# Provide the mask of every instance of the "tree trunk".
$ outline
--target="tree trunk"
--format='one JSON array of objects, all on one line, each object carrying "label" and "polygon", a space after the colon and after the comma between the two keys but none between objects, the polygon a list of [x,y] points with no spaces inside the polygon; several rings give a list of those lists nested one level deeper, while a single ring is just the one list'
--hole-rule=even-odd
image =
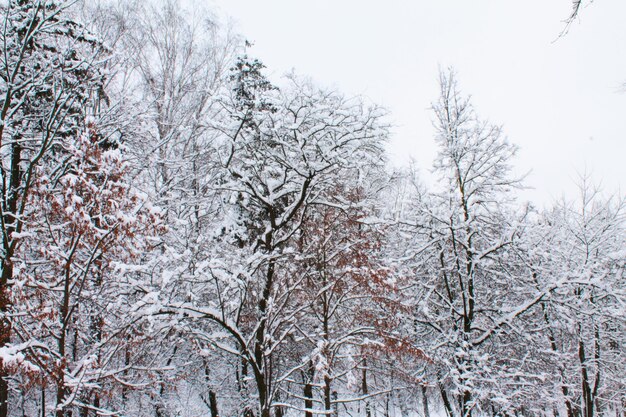
[{"label": "tree trunk", "polygon": [[452,407],[446,392],[442,384],[440,382],[438,383],[440,392],[446,413],[448,417],[453,417],[453,412]]},{"label": "tree trunk", "polygon": [[215,392],[211,389],[209,392],[209,405],[210,409],[211,417],[219,417],[218,408],[218,406]]},{"label": "tree trunk", "polygon": [[328,413],[329,416],[332,412],[331,391],[331,379],[327,374],[324,378],[324,401],[325,409],[329,414]]},{"label": "tree trunk", "polygon": [[[0,347],[3,347],[10,342],[11,327],[11,323],[6,317],[9,307],[8,287],[4,283],[0,288],[0,314],[2,314],[2,318],[0,320]],[[6,379],[8,375],[4,368],[4,364],[0,364],[0,417],[8,417],[8,410],[9,388]],[[3,269],[3,276],[9,267],[6,264]],[[2,278],[3,283],[6,282],[4,276]]]},{"label": "tree trunk", "polygon": [[[22,176],[22,172],[20,167],[22,150],[19,140],[16,139],[11,148],[11,169],[8,193],[4,194],[8,197],[4,209],[3,220],[5,229],[3,243],[4,253],[4,257],[2,261],[2,273],[0,277],[0,313],[2,317],[0,321],[0,347],[3,347],[10,342],[12,328],[10,320],[6,318],[11,302],[9,290],[9,283],[13,278],[13,267],[12,260],[14,252],[15,244],[12,240],[13,231],[15,233],[18,220],[17,214],[19,197],[18,192]],[[2,363],[0,367],[0,417],[8,417],[9,386],[6,379],[8,375]]]},{"label": "tree trunk", "polygon": [[462,417],[471,417],[472,413],[472,408],[470,407],[470,403],[472,399],[471,392],[467,390],[463,392],[462,401]]},{"label": "tree trunk", "polygon": [[309,410],[313,410],[313,388],[312,383],[314,376],[314,368],[312,363],[310,360],[309,367],[307,373],[303,375],[305,381],[303,394],[305,399],[304,401],[305,413],[305,417],[313,417],[313,413]]},{"label": "tree trunk", "polygon": [[57,394],[55,412],[56,417],[68,417],[72,414],[66,411],[66,407],[62,405],[68,393],[65,384],[65,369],[67,365],[66,350],[66,341],[68,332],[68,328],[71,321],[70,312],[71,272],[71,267],[72,257],[67,260],[65,267],[65,271],[63,295],[63,299],[60,308],[60,329],[58,343],[58,353],[60,362],[57,378]]},{"label": "tree trunk", "polygon": [[42,385],[41,390],[41,416],[39,417],[46,417],[46,403],[45,386]]},{"label": "tree trunk", "polygon": [[422,401],[423,407],[424,417],[430,417],[429,408],[428,403],[427,390],[425,385],[421,385]]},{"label": "tree trunk", "polygon": [[[261,298],[258,305],[259,315],[259,325],[255,335],[255,341],[254,352],[256,365],[255,372],[255,380],[259,397],[260,413],[260,417],[271,417],[269,395],[268,381],[266,380],[265,367],[267,357],[265,355],[265,340],[267,321],[267,309],[273,285],[275,270],[275,261],[271,258],[268,264],[266,274],[266,279]],[[267,251],[271,253],[273,249],[272,234],[268,232],[264,244]]]},{"label": "tree trunk", "polygon": [[[128,370],[130,363],[131,356],[130,349],[128,345],[126,345],[125,348],[124,358],[124,362],[125,368],[123,372],[123,376],[127,377],[128,373]],[[125,383],[122,387],[121,394],[122,408],[125,408],[128,398],[128,392],[129,390]]]},{"label": "tree trunk", "polygon": [[365,417],[371,417],[371,411],[370,407],[369,400],[366,398],[369,393],[367,379],[367,361],[365,357],[363,358],[362,379],[362,393],[364,398],[365,396]]},{"label": "tree trunk", "polygon": [[[589,382],[588,372],[584,342],[582,340],[582,335],[579,336],[578,351],[580,364],[581,378],[581,383],[583,407],[583,417],[593,417],[594,413],[594,407],[591,388]],[[579,324],[579,328],[581,327]]]}]

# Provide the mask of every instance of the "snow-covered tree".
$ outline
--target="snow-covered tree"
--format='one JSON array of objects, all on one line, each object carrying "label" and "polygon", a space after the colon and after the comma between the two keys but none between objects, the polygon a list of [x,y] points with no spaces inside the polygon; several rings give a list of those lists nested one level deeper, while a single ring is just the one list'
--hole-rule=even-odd
[{"label": "snow-covered tree", "polygon": [[[115,62],[111,66],[112,80],[108,86],[114,111],[113,123],[106,130],[125,142],[135,179],[133,186],[145,193],[153,204],[161,209],[168,226],[156,250],[143,254],[144,270],[150,272],[141,277],[143,296],[149,297],[156,292],[167,301],[190,297],[196,282],[204,280],[203,266],[213,255],[213,238],[218,208],[214,182],[219,160],[216,150],[222,133],[220,120],[227,116],[220,102],[220,97],[227,92],[226,83],[234,52],[239,46],[239,40],[198,2],[192,10],[177,1],[148,2],[121,2],[96,9],[97,26],[106,32],[106,40],[116,46]],[[207,410],[201,399],[215,398],[215,388],[221,385],[205,375],[208,351],[203,344],[186,343],[176,323],[165,320],[151,325],[153,358],[152,369],[163,368],[154,374],[158,383],[151,388],[151,406],[157,415],[166,415],[186,408],[186,404],[175,400],[185,391],[201,402],[198,409]],[[183,375],[204,375],[197,383],[182,384]]]},{"label": "snow-covered tree", "polygon": [[[0,170],[2,177],[2,237],[0,291],[0,311],[3,316],[0,323],[0,348],[7,348],[13,339],[12,330],[13,286],[15,282],[15,254],[20,241],[19,234],[28,233],[29,225],[26,219],[34,208],[30,204],[30,195],[38,179],[39,167],[51,160],[59,163],[58,170],[68,169],[63,157],[67,139],[78,136],[93,103],[102,95],[103,75],[97,61],[102,58],[103,45],[77,21],[73,19],[68,9],[72,2],[58,1],[33,1],[13,0],[2,3],[3,27],[1,38],[3,48],[0,60],[0,92],[2,96],[2,108],[0,112]],[[0,416],[7,416],[9,398],[8,371],[5,356],[0,372]]]},{"label": "snow-covered tree", "polygon": [[[549,287],[558,282],[558,287],[549,298],[541,301],[541,315],[545,327],[536,343],[550,353],[542,366],[550,372],[543,394],[549,407],[565,410],[567,417],[578,416],[588,417],[623,408],[624,374],[624,301],[624,202],[616,197],[604,199],[599,191],[590,184],[590,179],[584,176],[580,188],[580,199],[575,202],[563,201],[541,216],[534,226],[533,238],[529,239],[527,254],[538,287]],[[550,392],[560,392],[559,396],[553,397]]]},{"label": "snow-covered tree", "polygon": [[[433,104],[439,153],[434,166],[441,179],[441,191],[416,193],[413,213],[409,212],[404,224],[414,235],[413,247],[407,247],[406,261],[411,265],[418,289],[413,295],[416,345],[431,358],[430,372],[433,385],[437,386],[446,412],[450,415],[470,416],[487,401],[508,413],[507,381],[516,379],[515,374],[520,364],[505,354],[508,345],[517,343],[515,320],[530,310],[549,290],[536,291],[526,285],[529,275],[511,250],[519,236],[523,213],[517,214],[511,206],[510,192],[520,183],[510,175],[510,161],[517,149],[504,138],[500,127],[478,119],[469,100],[460,93],[454,73],[441,73],[439,100]],[[527,381],[510,383],[533,384],[532,376]],[[494,377],[500,380],[498,384],[493,383]]]},{"label": "snow-covered tree", "polygon": [[[208,322],[222,330],[223,341],[206,332],[205,339],[239,357],[241,365],[238,372],[243,384],[251,378],[255,384],[242,390],[250,390],[245,408],[267,417],[281,390],[291,374],[307,364],[308,360],[292,369],[283,369],[279,364],[290,339],[297,331],[297,321],[309,305],[299,303],[298,294],[307,275],[297,273],[298,255],[295,242],[308,211],[332,193],[345,176],[358,177],[366,166],[381,166],[382,141],[387,133],[381,121],[382,113],[377,107],[368,107],[357,99],[347,99],[336,93],[321,90],[298,78],[290,77],[283,89],[277,90],[262,76],[260,63],[244,57],[234,66],[232,78],[233,88],[231,101],[224,103],[231,115],[229,135],[222,148],[222,175],[218,183],[224,211],[222,228],[218,240],[227,245],[221,259],[213,261],[207,270],[211,275],[193,293],[214,295],[202,299],[203,303],[190,300],[168,306],[171,313],[188,314],[199,323]],[[350,203],[338,196],[341,205]],[[248,401],[256,397],[256,405]]]},{"label": "snow-covered tree", "polygon": [[148,210],[144,201],[132,193],[127,183],[128,173],[119,149],[104,149],[92,124],[87,132],[64,144],[63,165],[44,163],[36,167],[36,175],[27,202],[29,207],[37,207],[23,214],[29,229],[20,235],[14,258],[14,283],[12,297],[13,341],[6,349],[14,354],[14,364],[15,378],[21,385],[22,395],[39,397],[40,410],[53,410],[56,416],[65,416],[78,409],[100,411],[107,404],[105,387],[119,371],[118,352],[132,342],[132,320],[123,320],[128,306],[123,304],[126,283],[117,265],[134,264],[142,252],[151,249],[144,236],[157,235],[161,227],[158,213]]},{"label": "snow-covered tree", "polygon": [[[491,416],[591,417],[622,412],[625,405],[624,200],[604,197],[584,183],[579,202],[560,202],[543,211],[516,202],[514,192],[521,184],[510,172],[517,147],[508,142],[500,127],[478,117],[468,97],[460,93],[454,72],[441,73],[439,99],[432,105],[439,152],[433,167],[439,181],[432,187],[423,186],[415,174],[389,175],[383,149],[389,131],[384,110],[358,97],[347,97],[292,74],[270,83],[261,61],[238,55],[250,47],[201,2],[169,0],[124,1],[0,0],[3,23],[0,63],[0,151],[2,243],[0,249],[0,415],[89,416],[99,415],[284,417],[294,415],[431,416],[437,406],[451,417]],[[574,1],[572,19],[584,2]]]}]

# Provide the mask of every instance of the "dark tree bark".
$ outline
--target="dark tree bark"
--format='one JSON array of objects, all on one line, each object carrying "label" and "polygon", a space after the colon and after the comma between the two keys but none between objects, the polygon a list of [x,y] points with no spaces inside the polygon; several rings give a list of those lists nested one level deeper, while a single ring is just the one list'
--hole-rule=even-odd
[{"label": "dark tree bark", "polygon": [[219,417],[218,406],[217,401],[216,394],[213,390],[209,390],[209,405],[211,416],[212,417]]},{"label": "dark tree bark", "polygon": [[[369,393],[367,377],[367,361],[365,357],[363,358],[362,379],[362,391],[363,397],[367,397]],[[367,398],[365,400],[365,417],[371,417],[371,413],[370,404]]]},{"label": "dark tree bark", "polygon": [[439,388],[442,399],[446,413],[448,417],[453,417],[453,412],[452,407],[445,389],[441,383],[439,383]]},{"label": "dark tree bark", "polygon": [[313,363],[309,360],[309,365],[306,374],[303,374],[304,382],[304,392],[303,392],[305,400],[304,399],[305,413],[305,417],[313,417],[313,413],[309,410],[313,410],[313,387],[312,383],[314,376],[314,370]]},{"label": "dark tree bark", "polygon": [[424,417],[430,417],[428,402],[427,390],[425,385],[422,385],[421,387],[422,399],[422,403],[423,407]]}]

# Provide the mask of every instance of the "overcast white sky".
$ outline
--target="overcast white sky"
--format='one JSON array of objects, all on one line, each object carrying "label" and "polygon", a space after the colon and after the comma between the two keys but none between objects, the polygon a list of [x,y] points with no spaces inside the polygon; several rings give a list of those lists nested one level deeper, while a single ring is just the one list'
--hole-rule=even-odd
[{"label": "overcast white sky", "polygon": [[564,194],[572,196],[577,171],[589,171],[607,192],[625,192],[626,185],[626,93],[621,91],[626,79],[626,0],[597,0],[583,11],[565,38],[558,38],[571,6],[571,0],[389,0],[385,1],[363,0],[212,0],[215,7],[234,18],[239,32],[256,45],[248,52],[264,61],[273,79],[294,68],[298,73],[309,76],[322,85],[336,87],[347,94],[361,94],[388,108],[396,128],[389,148],[392,161],[398,164],[406,163],[410,157],[415,159],[427,178],[435,152],[429,105],[437,97],[437,67],[452,65],[457,69],[462,90],[472,95],[475,107],[481,116],[502,125],[509,139],[521,147],[516,162],[517,172],[533,171],[525,183],[535,189],[524,193],[522,197],[543,204]]}]

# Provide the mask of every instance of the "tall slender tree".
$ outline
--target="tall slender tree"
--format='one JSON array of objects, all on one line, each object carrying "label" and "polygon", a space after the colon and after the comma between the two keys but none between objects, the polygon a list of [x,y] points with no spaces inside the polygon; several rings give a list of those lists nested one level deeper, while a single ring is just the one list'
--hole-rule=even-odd
[{"label": "tall slender tree", "polygon": [[[13,0],[2,3],[3,30],[0,36],[3,49],[0,60],[0,91],[2,95],[2,107],[0,111],[0,162],[2,205],[2,236],[0,290],[0,348],[5,348],[12,342],[12,288],[15,278],[15,255],[21,234],[28,233],[27,215],[32,209],[29,197],[37,180],[38,167],[51,158],[63,162],[64,140],[78,135],[93,100],[102,94],[103,75],[97,63],[103,51],[102,44],[74,19],[68,10],[72,2],[58,1],[33,1]],[[0,417],[8,416],[9,389],[6,356],[0,366]],[[62,163],[57,169],[66,169]]]}]

